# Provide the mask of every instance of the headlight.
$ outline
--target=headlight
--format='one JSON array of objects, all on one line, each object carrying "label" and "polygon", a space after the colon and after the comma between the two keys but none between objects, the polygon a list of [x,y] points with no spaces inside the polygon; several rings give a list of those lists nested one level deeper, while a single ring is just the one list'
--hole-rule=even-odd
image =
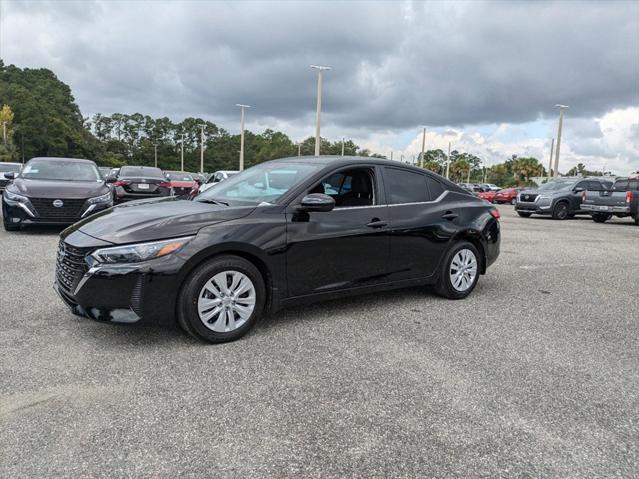
[{"label": "headlight", "polygon": [[10,192],[9,190],[5,190],[4,194],[5,194],[6,198],[10,200],[19,202],[23,203],[27,203],[28,202],[28,198],[24,196]]},{"label": "headlight", "polygon": [[112,200],[112,194],[113,193],[109,192],[103,195],[91,198],[87,200],[89,204],[106,203],[111,202]]},{"label": "headlight", "polygon": [[116,263],[132,263],[139,262],[166,256],[179,250],[193,238],[193,236],[180,238],[152,242],[104,248],[98,249],[90,256],[99,263],[115,264]]}]

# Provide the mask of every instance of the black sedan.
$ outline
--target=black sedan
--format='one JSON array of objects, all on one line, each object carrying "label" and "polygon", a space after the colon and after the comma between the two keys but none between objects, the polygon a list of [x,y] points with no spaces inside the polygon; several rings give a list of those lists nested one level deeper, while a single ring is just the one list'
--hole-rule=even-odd
[{"label": "black sedan", "polygon": [[116,176],[109,177],[108,181],[113,183],[114,191],[114,199],[115,203],[121,203],[126,201],[162,197],[171,195],[171,187],[170,183],[159,168],[140,166],[124,166],[119,169]]},{"label": "black sedan", "polygon": [[409,286],[433,285],[438,293],[453,300],[467,297],[499,253],[500,233],[498,210],[434,173],[400,163],[368,158],[310,157],[285,159],[262,163],[216,185],[192,201],[170,198],[120,205],[73,225],[62,233],[57,260],[56,289],[73,313],[103,321],[122,322],[152,321],[171,324],[176,318],[184,330],[196,337],[209,342],[224,342],[240,338],[265,314],[288,305]]},{"label": "black sedan", "polygon": [[71,224],[93,213],[112,206],[112,190],[104,181],[94,161],[80,159],[38,157],[28,161],[20,173],[4,173],[5,177],[12,181],[6,188],[2,196],[2,208],[4,229],[12,232],[30,224]]}]

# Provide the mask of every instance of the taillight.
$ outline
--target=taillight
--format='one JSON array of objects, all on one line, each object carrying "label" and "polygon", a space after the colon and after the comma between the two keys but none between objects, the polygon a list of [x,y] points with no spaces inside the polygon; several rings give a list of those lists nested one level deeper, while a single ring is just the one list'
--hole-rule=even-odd
[{"label": "taillight", "polygon": [[113,186],[125,186],[130,184],[130,182],[126,180],[118,180],[113,183]]},{"label": "taillight", "polygon": [[501,217],[499,210],[498,210],[494,208],[490,210],[491,217],[492,216],[497,220],[499,220]]},{"label": "taillight", "polygon": [[171,184],[167,182],[162,182],[157,186],[161,187],[170,188],[171,186]]},{"label": "taillight", "polygon": [[633,200],[633,192],[631,191],[627,191],[626,194],[626,203],[630,204]]}]

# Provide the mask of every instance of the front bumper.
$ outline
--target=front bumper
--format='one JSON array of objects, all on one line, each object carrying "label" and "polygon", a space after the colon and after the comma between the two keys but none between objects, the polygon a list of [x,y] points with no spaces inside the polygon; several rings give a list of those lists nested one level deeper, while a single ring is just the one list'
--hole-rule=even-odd
[{"label": "front bumper", "polygon": [[552,214],[552,205],[540,205],[534,202],[521,202],[517,201],[515,205],[515,211],[525,212],[539,214],[543,215],[544,214]]},{"label": "front bumper", "polygon": [[613,213],[626,214],[630,214],[631,210],[630,206],[618,206],[600,205],[582,204],[581,207],[582,210],[593,213],[608,213],[615,214]]},{"label": "front bumper", "polygon": [[[65,238],[65,248],[73,250],[73,256],[66,252],[58,252],[54,287],[59,296],[74,314],[92,319],[117,323],[139,323],[172,324],[174,320],[175,301],[177,297],[176,278],[183,263],[177,256],[169,256],[135,264],[107,265],[99,265],[89,268],[84,260],[78,260],[105,244],[77,231]],[[69,242],[69,238],[76,240],[74,244]]]}]

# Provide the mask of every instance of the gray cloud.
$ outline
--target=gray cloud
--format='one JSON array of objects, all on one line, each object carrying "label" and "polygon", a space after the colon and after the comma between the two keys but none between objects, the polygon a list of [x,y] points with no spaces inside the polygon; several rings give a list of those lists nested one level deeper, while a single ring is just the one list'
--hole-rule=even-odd
[{"label": "gray cloud", "polygon": [[237,119],[236,102],[252,104],[251,116],[259,121],[272,117],[290,123],[311,121],[315,103],[315,74],[307,65],[317,63],[334,66],[325,76],[325,123],[347,128],[367,128],[371,130],[400,130],[424,124],[433,126],[532,121],[540,117],[557,114],[552,107],[557,102],[570,104],[572,118],[590,118],[622,106],[639,105],[639,4],[635,2],[432,3],[364,2],[197,2],[3,2],[0,54],[6,62],[24,66],[48,66],[71,85],[83,112],[138,112],[180,118],[187,115],[201,115],[222,122]]}]

